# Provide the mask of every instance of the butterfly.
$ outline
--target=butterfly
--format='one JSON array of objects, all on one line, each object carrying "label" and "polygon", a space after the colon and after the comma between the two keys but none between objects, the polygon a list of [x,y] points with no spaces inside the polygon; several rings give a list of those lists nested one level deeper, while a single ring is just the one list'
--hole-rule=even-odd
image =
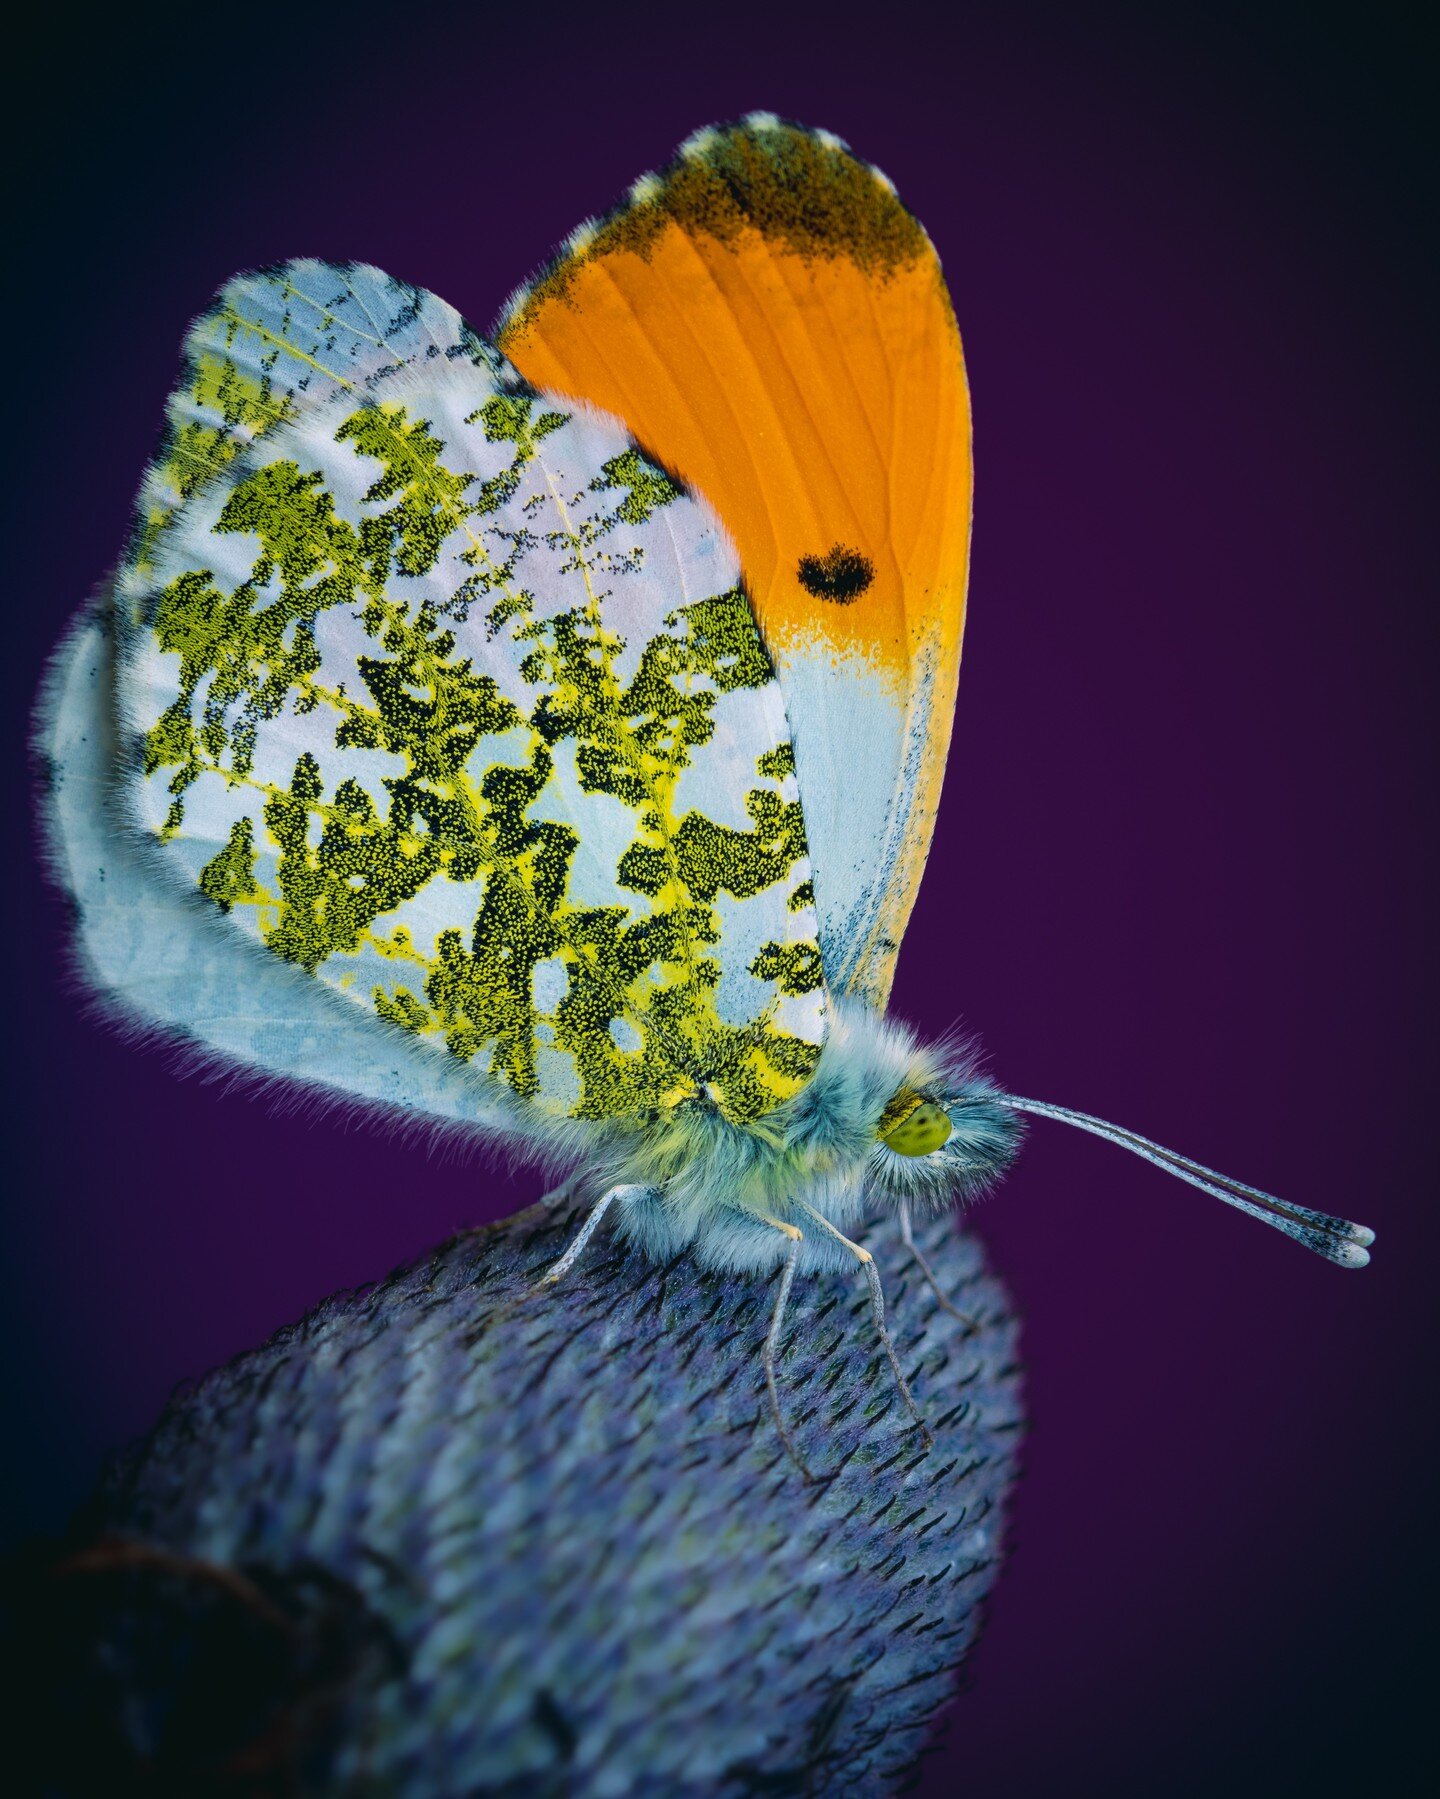
[{"label": "butterfly", "polygon": [[889,1338],[875,1261],[849,1234],[873,1208],[893,1208],[926,1280],[911,1213],[984,1191],[1016,1155],[1024,1115],[1054,1119],[1106,1137],[1345,1267],[1365,1265],[1371,1231],[1259,1192],[1102,1119],[1002,1091],[964,1050],[923,1044],[886,1010],[897,954],[929,848],[954,709],[965,607],[971,499],[970,410],[960,338],[935,248],[888,181],[832,135],[757,115],[697,134],[512,297],[488,339],[435,296],[363,265],[297,261],[235,278],[190,330],[158,457],[143,480],[131,540],[110,586],[78,619],[52,665],[42,717],[51,861],[75,903],[78,949],[91,984],[125,1021],[264,1076],[460,1127],[565,1165],[593,1205],[545,1283],[570,1270],[604,1216],[648,1253],[776,1280],[763,1360],[774,1422],[793,1456],[774,1370],[796,1272],[862,1268],[898,1390],[925,1431]]}]

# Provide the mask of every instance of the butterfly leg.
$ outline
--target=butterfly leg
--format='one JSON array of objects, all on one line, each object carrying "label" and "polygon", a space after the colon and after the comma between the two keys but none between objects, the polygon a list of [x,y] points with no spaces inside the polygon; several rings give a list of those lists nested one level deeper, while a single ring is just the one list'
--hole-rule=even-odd
[{"label": "butterfly leg", "polygon": [[834,1239],[851,1252],[862,1265],[868,1282],[871,1305],[877,1331],[886,1353],[898,1389],[911,1416],[921,1433],[927,1450],[933,1447],[933,1436],[917,1407],[903,1372],[886,1322],[883,1290],[873,1256],[866,1249],[847,1238],[820,1213],[803,1201],[796,1201],[797,1205],[810,1216]]},{"label": "butterfly leg", "polygon": [[639,1197],[653,1193],[655,1189],[643,1185],[630,1184],[613,1187],[604,1192],[594,1205],[571,1242],[558,1259],[537,1284],[537,1289],[543,1289],[559,1282],[575,1264],[614,1200],[632,1201]]},{"label": "butterfly leg", "polygon": [[796,1270],[803,1235],[798,1228],[761,1213],[762,1220],[784,1234],[789,1240],[772,1317],[763,1347],[762,1358],[772,1415],[779,1435],[789,1456],[807,1483],[816,1479],[806,1464],[790,1434],[783,1418],[776,1375],[776,1360],[787,1305]]},{"label": "butterfly leg", "polygon": [[924,1279],[942,1308],[966,1326],[968,1336],[977,1333],[981,1327],[977,1321],[954,1306],[942,1289],[930,1265],[914,1240],[908,1203],[901,1199],[898,1209],[902,1240],[917,1264]]}]

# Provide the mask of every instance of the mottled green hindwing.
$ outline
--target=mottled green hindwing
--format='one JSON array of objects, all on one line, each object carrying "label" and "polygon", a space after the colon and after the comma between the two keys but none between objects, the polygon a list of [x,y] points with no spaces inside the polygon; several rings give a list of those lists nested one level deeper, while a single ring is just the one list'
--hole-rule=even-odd
[{"label": "mottled green hindwing", "polygon": [[614,422],[533,395],[457,328],[451,348],[346,375],[312,403],[267,387],[268,427],[245,431],[254,368],[224,377],[193,356],[188,372],[237,417],[228,437],[171,437],[202,470],[155,530],[142,523],[128,571],[122,705],[137,742],[132,801],[178,876],[283,960],[334,986],[410,1040],[435,1045],[549,1113],[585,1119],[643,1118],[705,1093],[735,1120],[764,1115],[810,1078],[825,1034],[824,992],[804,828],[782,698],[730,548],[709,511],[645,458]]},{"label": "mottled green hindwing", "polygon": [[308,409],[338,401],[352,404],[399,370],[461,359],[498,367],[496,354],[447,303],[364,264],[335,264],[305,258],[233,278],[187,332],[181,378],[169,398],[162,446],[142,489],[122,590],[142,595],[157,541],[180,506],[217,477],[252,442]]}]

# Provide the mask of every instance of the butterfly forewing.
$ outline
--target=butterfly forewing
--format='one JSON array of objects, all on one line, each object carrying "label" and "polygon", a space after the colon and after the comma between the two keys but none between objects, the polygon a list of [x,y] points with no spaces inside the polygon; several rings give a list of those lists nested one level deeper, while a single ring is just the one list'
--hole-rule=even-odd
[{"label": "butterfly forewing", "polygon": [[759,115],[737,126],[698,133],[668,168],[635,184],[628,202],[597,226],[584,229],[551,268],[514,298],[496,335],[502,351],[535,383],[603,406],[712,502],[734,537],[785,692],[814,863],[827,981],[883,1005],[930,841],[949,738],[963,625],[971,501],[969,402],[958,334],[934,247],[885,179],[833,139]]},{"label": "butterfly forewing", "polygon": [[805,835],[784,707],[730,547],[707,509],[647,460],[613,421],[538,397],[486,359],[464,355],[386,372],[297,412],[228,457],[145,549],[129,595],[137,618],[126,643],[121,700],[137,746],[132,802],[176,873],[284,961],[329,983],[418,1047],[435,1046],[550,1113],[586,1118],[633,1117],[704,1089],[732,1117],[759,1116],[795,1091],[813,1070],[825,1024]]}]

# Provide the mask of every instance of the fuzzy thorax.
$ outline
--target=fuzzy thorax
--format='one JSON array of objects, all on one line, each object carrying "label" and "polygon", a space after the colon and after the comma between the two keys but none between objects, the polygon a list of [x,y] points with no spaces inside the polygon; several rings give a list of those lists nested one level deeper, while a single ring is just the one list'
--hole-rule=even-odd
[{"label": "fuzzy thorax", "polygon": [[[808,1206],[847,1234],[869,1213],[904,1202],[922,1211],[980,1193],[1006,1168],[1018,1147],[1019,1120],[978,1070],[973,1049],[953,1046],[921,1046],[908,1028],[863,1006],[832,1000],[827,1041],[813,1078],[792,1100],[755,1121],[736,1123],[703,1097],[684,1100],[634,1138],[612,1143],[604,1165],[586,1171],[594,1180],[648,1190],[622,1207],[616,1226],[658,1260],[688,1247],[705,1266],[736,1271],[772,1269],[783,1257],[790,1238],[767,1219],[794,1226],[803,1232],[802,1267],[853,1267],[853,1256],[804,1210]],[[944,1107],[952,1126],[948,1140],[928,1156],[899,1155],[882,1143],[877,1130],[898,1097],[913,1094]]]}]

